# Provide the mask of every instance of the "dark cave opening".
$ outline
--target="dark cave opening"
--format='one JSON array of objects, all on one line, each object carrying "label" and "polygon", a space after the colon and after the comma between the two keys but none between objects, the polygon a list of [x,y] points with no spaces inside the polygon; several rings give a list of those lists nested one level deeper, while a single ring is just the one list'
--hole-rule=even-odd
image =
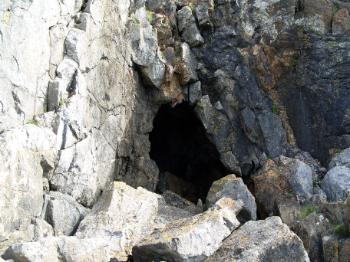
[{"label": "dark cave opening", "polygon": [[220,156],[215,146],[209,139],[202,123],[197,117],[193,107],[187,103],[184,102],[173,107],[169,104],[161,106],[153,122],[153,129],[150,135],[151,148],[150,155],[153,160],[157,163],[160,171],[160,175],[157,190],[160,193],[170,190],[195,203],[200,199],[204,201],[213,181],[217,180],[228,174],[228,172],[220,160]]}]

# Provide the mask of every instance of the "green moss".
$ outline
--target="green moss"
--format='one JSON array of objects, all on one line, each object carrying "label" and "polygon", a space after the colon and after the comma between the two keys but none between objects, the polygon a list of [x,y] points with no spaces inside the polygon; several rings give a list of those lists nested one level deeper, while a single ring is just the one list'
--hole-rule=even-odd
[{"label": "green moss", "polygon": [[154,13],[151,11],[147,10],[147,19],[150,24],[153,22],[154,17]]},{"label": "green moss", "polygon": [[314,206],[310,205],[306,205],[302,207],[301,206],[300,213],[300,218],[303,219],[304,219],[311,214],[315,212],[317,212],[317,208]]},{"label": "green moss", "polygon": [[279,110],[277,106],[278,105],[273,104],[272,107],[272,113],[276,114],[277,116],[279,114]]},{"label": "green moss", "polygon": [[350,232],[347,227],[343,224],[337,224],[339,225],[334,225],[334,233],[337,235],[341,237],[348,237],[350,236]]},{"label": "green moss", "polygon": [[131,18],[132,22],[136,24],[140,24],[140,22],[138,18],[134,15],[132,15]]},{"label": "green moss", "polygon": [[39,124],[39,122],[34,118],[29,120],[25,123],[28,124],[30,124],[38,126]]}]

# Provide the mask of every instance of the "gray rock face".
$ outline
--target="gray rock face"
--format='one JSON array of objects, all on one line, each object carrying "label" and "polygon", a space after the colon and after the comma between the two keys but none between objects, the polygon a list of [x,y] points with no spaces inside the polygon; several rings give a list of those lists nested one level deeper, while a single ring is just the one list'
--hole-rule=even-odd
[{"label": "gray rock face", "polygon": [[330,169],[336,166],[342,166],[349,167],[350,169],[350,148],[348,148],[337,154],[332,158],[332,159],[329,164],[329,169]]},{"label": "gray rock face", "polygon": [[349,238],[345,238],[334,236],[326,236],[322,238],[323,242],[323,247],[324,261],[327,262],[339,261],[340,262],[345,262],[349,261],[350,244],[350,240]]},{"label": "gray rock face", "polygon": [[234,200],[239,201],[239,200],[243,202],[243,209],[245,213],[242,219],[249,220],[256,220],[257,216],[256,210],[257,210],[254,196],[250,192],[245,184],[244,184],[242,179],[237,177],[233,175],[230,175],[214,182],[209,191],[207,197],[206,201],[207,207],[211,207],[220,199],[224,197],[233,199]]},{"label": "gray rock face", "polygon": [[180,9],[177,13],[178,28],[181,34],[183,39],[192,47],[200,45],[204,43],[204,39],[201,35],[196,23],[195,17],[193,16],[191,8],[188,6],[184,6],[184,7]]},{"label": "gray rock face", "polygon": [[73,198],[67,195],[57,192],[50,192],[50,194],[46,197],[47,205],[45,214],[45,218],[53,227],[56,236],[62,235],[71,235],[77,228],[80,222],[85,216],[89,210],[75,202]]},{"label": "gray rock face", "polygon": [[76,236],[80,238],[101,238],[108,239],[108,244],[113,251],[117,253],[122,257],[131,253],[131,249],[134,244],[152,232],[153,225],[152,222],[157,214],[158,210],[159,201],[161,201],[161,197],[142,188],[135,189],[122,182],[115,182],[111,188],[105,191],[99,200],[94,206],[92,210],[84,219],[80,224],[77,230]]},{"label": "gray rock face", "polygon": [[31,223],[31,218],[40,216],[43,203],[43,177],[44,169],[41,163],[44,161],[53,168],[54,162],[56,157],[55,142],[55,135],[50,130],[39,127],[29,124],[0,134],[0,160],[2,164],[0,169],[1,176],[0,181],[1,188],[0,193],[0,201],[2,209],[0,216],[0,236],[11,242],[12,237],[17,240],[19,232],[23,231],[23,240],[28,240],[33,237],[32,233],[28,232],[28,228]]},{"label": "gray rock face", "polygon": [[133,249],[133,258],[137,261],[160,259],[168,261],[182,261],[186,260],[197,261],[201,261],[209,256],[219,248],[223,240],[240,224],[236,218],[236,215],[241,208],[241,204],[230,199],[224,198],[217,202],[215,206],[203,213],[189,218],[182,219],[169,223],[165,229],[153,233],[150,237],[136,245]]},{"label": "gray rock face", "polygon": [[205,261],[215,261],[230,260],[234,259],[236,261],[285,261],[310,261],[301,241],[286,225],[281,222],[280,218],[276,217],[270,217],[263,221],[250,221],[246,223],[237,230],[232,233],[223,243],[220,249]]},{"label": "gray rock face", "polygon": [[350,185],[350,168],[349,168],[342,166],[336,166],[327,172],[326,176],[324,178],[321,183],[321,187],[325,192],[329,201],[342,201],[346,200],[347,196],[349,195]]},{"label": "gray rock face", "polygon": [[279,162],[284,166],[284,171],[282,173],[288,180],[295,193],[299,196],[305,199],[309,199],[313,194],[313,174],[312,169],[308,165],[301,161],[297,159],[293,159],[282,156],[279,158]]}]

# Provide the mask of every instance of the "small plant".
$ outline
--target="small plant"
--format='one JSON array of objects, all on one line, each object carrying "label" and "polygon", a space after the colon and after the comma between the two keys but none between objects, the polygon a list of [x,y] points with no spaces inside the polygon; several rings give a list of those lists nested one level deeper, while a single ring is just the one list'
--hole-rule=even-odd
[{"label": "small plant", "polygon": [[34,116],[33,118],[27,121],[26,124],[30,124],[38,126],[39,124],[39,123],[35,118]]},{"label": "small plant", "polygon": [[311,214],[315,212],[317,212],[317,210],[315,206],[309,205],[305,205],[307,206],[303,206],[300,211],[300,217],[301,219],[305,219],[307,217]]},{"label": "small plant", "polygon": [[273,104],[272,107],[272,113],[276,114],[277,116],[279,114],[279,110],[277,106],[278,105]]},{"label": "small plant", "polygon": [[140,24],[140,20],[134,15],[132,15],[131,18],[132,22],[136,24]]},{"label": "small plant", "polygon": [[152,24],[154,17],[154,13],[151,11],[147,10],[147,19],[150,24]]},{"label": "small plant", "polygon": [[350,236],[350,232],[348,228],[343,224],[337,224],[339,225],[334,225],[334,233],[339,236],[342,237],[348,237]]}]

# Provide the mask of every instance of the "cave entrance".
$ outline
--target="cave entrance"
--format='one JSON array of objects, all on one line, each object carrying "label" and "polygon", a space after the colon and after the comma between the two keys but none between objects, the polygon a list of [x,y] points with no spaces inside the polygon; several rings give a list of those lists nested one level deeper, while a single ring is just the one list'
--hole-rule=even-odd
[{"label": "cave entrance", "polygon": [[201,121],[197,117],[193,107],[186,102],[184,102],[173,107],[169,104],[161,106],[154,120],[152,132],[150,134],[151,147],[150,156],[157,164],[160,171],[160,175],[157,190],[160,194],[168,189],[195,203],[200,199],[204,201],[213,181],[217,180],[229,173],[221,162],[219,153],[213,143],[209,140],[204,127]]}]

